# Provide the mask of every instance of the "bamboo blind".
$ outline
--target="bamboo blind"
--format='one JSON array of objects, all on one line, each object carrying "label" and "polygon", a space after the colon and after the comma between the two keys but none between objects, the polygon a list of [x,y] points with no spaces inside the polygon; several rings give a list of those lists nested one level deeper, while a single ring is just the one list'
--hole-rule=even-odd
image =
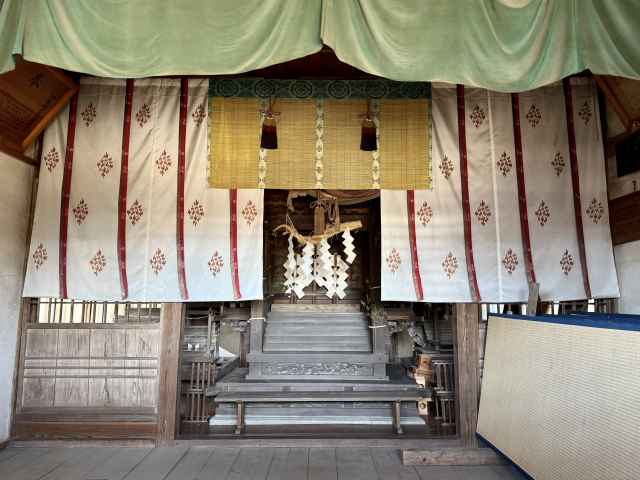
[{"label": "bamboo blind", "polygon": [[279,112],[277,125],[278,149],[260,151],[261,99],[249,97],[211,97],[210,166],[209,185],[215,188],[251,188],[302,189],[318,188],[335,189],[431,189],[430,132],[430,103],[428,99],[383,99],[376,101],[374,114],[378,123],[379,149],[375,153],[360,150],[361,121],[367,107],[366,99],[277,99],[273,110]]},{"label": "bamboo blind", "polygon": [[315,187],[315,159],[316,137],[315,127],[316,119],[316,105],[315,100],[278,99],[273,107],[276,112],[282,112],[277,123],[278,143],[278,150],[267,150],[267,157],[266,184],[268,188],[285,189],[293,188],[310,189]]},{"label": "bamboo blind", "polygon": [[430,114],[428,101],[422,100],[386,99],[381,101],[379,117],[380,181],[382,189],[407,189],[416,190],[430,188],[430,170],[429,165],[430,153]]},{"label": "bamboo blind", "polygon": [[210,140],[209,156],[210,160],[209,181],[210,186],[216,188],[256,188],[258,180],[258,152],[260,140],[260,98],[233,98],[213,97],[211,101]]}]

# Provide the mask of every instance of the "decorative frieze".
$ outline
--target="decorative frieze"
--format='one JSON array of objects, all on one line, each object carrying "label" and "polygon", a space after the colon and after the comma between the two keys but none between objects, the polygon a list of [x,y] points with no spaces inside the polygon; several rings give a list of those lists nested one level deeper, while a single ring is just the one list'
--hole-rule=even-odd
[{"label": "decorative frieze", "polygon": [[320,376],[324,375],[359,376],[372,376],[373,372],[371,364],[364,364],[344,362],[329,363],[323,362],[312,362],[308,363],[271,363],[262,365],[262,375],[316,375]]}]

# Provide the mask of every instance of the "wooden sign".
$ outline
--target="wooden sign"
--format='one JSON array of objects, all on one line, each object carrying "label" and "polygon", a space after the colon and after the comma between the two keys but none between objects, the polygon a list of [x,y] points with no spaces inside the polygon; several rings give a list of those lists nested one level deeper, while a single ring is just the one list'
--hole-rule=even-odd
[{"label": "wooden sign", "polygon": [[0,149],[21,158],[25,150],[37,137],[55,117],[58,112],[62,109],[78,89],[78,85],[68,76],[60,70],[40,64],[28,62],[18,57],[15,70],[0,75]]}]

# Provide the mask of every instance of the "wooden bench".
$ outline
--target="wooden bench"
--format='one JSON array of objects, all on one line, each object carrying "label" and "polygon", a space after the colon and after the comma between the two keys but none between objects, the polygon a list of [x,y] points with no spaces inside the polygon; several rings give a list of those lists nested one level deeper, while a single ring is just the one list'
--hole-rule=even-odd
[{"label": "wooden bench", "polygon": [[245,403],[280,403],[303,402],[392,402],[392,409],[393,427],[398,435],[403,434],[400,418],[400,408],[402,402],[416,402],[423,397],[416,392],[406,391],[373,392],[369,391],[356,392],[352,391],[338,392],[314,392],[297,391],[293,392],[226,392],[218,393],[215,397],[215,403],[236,403],[236,425],[235,434],[241,434],[245,427]]}]

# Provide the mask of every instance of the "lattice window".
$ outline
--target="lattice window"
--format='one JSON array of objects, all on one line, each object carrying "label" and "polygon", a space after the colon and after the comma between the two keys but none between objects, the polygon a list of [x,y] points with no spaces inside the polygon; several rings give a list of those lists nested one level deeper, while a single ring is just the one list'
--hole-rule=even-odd
[{"label": "lattice window", "polygon": [[43,298],[33,298],[31,302],[28,323],[69,325],[82,324],[104,324],[159,323],[161,303],[96,302],[92,301],[78,301],[67,299]]},{"label": "lattice window", "polygon": [[[560,315],[577,312],[604,313],[616,313],[616,304],[615,299],[590,299],[588,300],[568,301],[542,302],[543,308],[543,314]],[[527,304],[497,304],[481,304],[481,321],[487,321],[488,313],[510,313],[527,315]]]}]

